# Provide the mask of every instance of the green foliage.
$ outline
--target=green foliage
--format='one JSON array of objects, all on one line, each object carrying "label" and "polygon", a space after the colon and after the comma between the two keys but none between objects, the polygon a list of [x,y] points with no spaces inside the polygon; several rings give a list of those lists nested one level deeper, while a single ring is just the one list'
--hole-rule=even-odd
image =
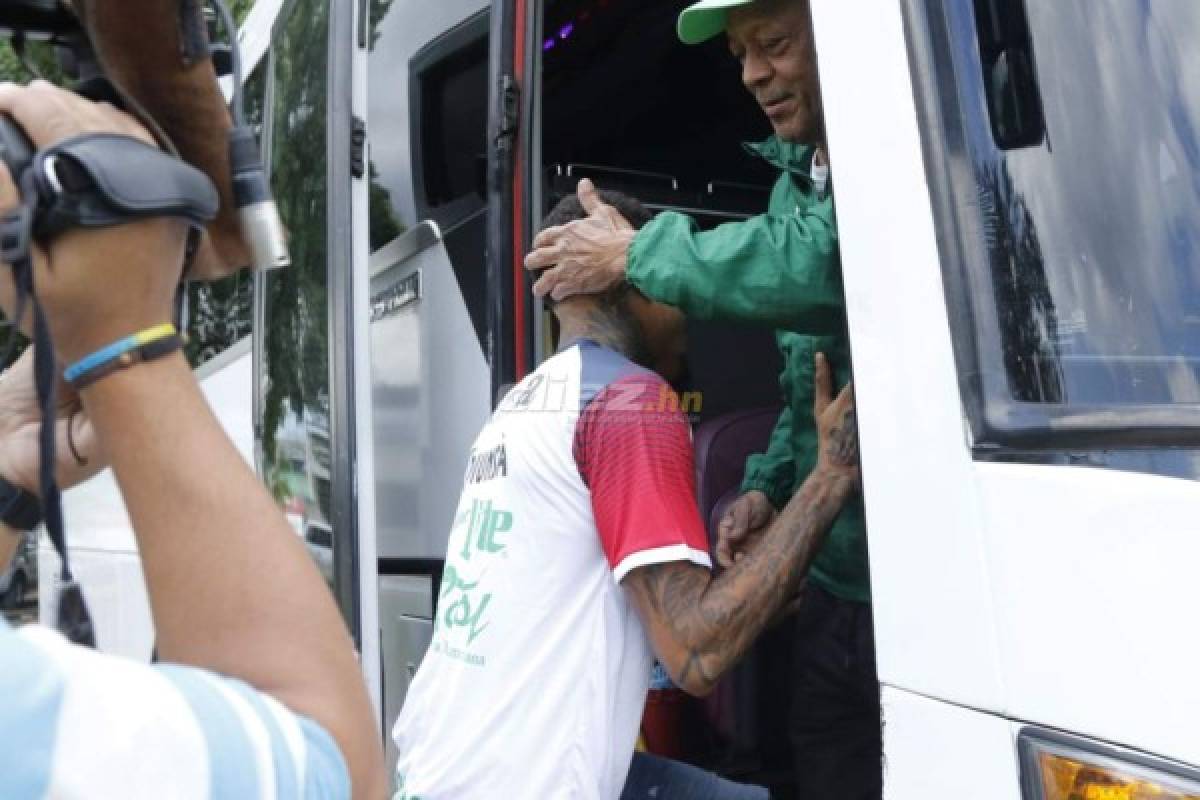
[{"label": "green foliage", "polygon": [[254,4],[254,0],[228,0],[230,9],[239,25],[243,23],[246,17]]},{"label": "green foliage", "polygon": [[24,84],[38,77],[60,84],[66,83],[54,46],[46,42],[30,41],[24,44],[24,63],[8,38],[0,39],[0,81],[12,82]]},{"label": "green foliage", "polygon": [[383,20],[389,11],[394,0],[371,0],[370,4],[369,17],[371,24],[371,28],[370,49],[373,50],[381,35],[379,31],[379,22]]}]

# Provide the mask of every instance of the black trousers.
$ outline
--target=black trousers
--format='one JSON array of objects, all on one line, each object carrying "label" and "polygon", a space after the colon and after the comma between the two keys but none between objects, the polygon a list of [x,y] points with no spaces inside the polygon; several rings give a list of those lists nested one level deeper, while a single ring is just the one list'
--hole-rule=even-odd
[{"label": "black trousers", "polygon": [[796,627],[793,668],[795,676],[789,720],[789,735],[793,752],[798,800],[880,800],[882,796],[882,729],[879,687],[875,665],[871,605],[842,600],[811,584],[794,619]]}]

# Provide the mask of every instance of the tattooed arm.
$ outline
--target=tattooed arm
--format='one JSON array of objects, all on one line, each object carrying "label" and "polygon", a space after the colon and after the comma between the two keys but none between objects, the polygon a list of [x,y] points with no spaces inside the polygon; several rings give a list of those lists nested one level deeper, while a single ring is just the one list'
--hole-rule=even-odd
[{"label": "tattooed arm", "polygon": [[831,369],[823,355],[817,354],[815,409],[819,435],[819,459],[815,469],[754,547],[738,562],[715,578],[706,568],[687,562],[672,562],[636,568],[623,581],[644,623],[656,653],[678,686],[695,695],[707,695],[723,672],[737,662],[787,599],[796,591],[837,516],[858,485],[858,449],[852,390],[849,386],[833,401]]}]

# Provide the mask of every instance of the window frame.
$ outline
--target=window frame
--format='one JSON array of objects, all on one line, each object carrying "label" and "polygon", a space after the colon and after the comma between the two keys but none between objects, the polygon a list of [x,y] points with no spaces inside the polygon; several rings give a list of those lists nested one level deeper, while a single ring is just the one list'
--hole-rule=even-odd
[{"label": "window frame", "polygon": [[[354,307],[351,270],[352,260],[351,213],[352,175],[350,162],[353,112],[351,108],[354,4],[334,3],[327,12],[324,133],[326,153],[325,229],[326,322],[328,326],[326,390],[328,397],[329,476],[331,493],[327,523],[333,529],[333,593],[356,646],[362,645],[357,497],[354,472],[356,448],[352,326]],[[266,275],[256,271],[254,286],[253,326],[254,436],[258,473],[264,478],[267,461],[264,449],[266,396],[270,379],[265,354],[268,291]],[[286,0],[272,22],[264,109],[262,145],[265,167],[271,172],[275,152],[278,47],[293,14],[321,0]]]},{"label": "window frame", "polygon": [[417,220],[434,220],[445,234],[456,225],[487,209],[486,192],[478,204],[469,208],[458,199],[438,206],[428,205],[428,191],[426,183],[424,129],[425,78],[436,66],[468,49],[483,44],[485,51],[485,66],[487,66],[491,10],[483,9],[421,48],[410,60],[408,77],[409,83],[410,146],[413,170],[412,182]]}]

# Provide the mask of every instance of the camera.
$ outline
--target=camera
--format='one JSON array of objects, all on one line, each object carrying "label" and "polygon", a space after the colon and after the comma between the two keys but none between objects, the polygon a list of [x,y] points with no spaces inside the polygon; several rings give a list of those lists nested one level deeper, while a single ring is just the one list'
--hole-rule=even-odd
[{"label": "camera", "polygon": [[[240,55],[234,22],[223,0],[73,0],[69,6],[62,0],[3,0],[0,4],[0,35],[11,35],[15,50],[28,39],[46,39],[59,46],[60,60],[78,80],[75,90],[92,100],[105,100],[134,114],[164,149],[206,174],[218,198],[215,214],[205,217],[189,262],[188,280],[217,280],[245,267],[272,269],[290,264],[284,231],[267,180],[253,131],[245,124],[241,101]],[[151,193],[146,181],[135,177],[113,177],[129,195],[135,211],[142,200],[160,201],[193,221],[207,204],[209,193],[183,172],[176,171],[170,191]],[[32,178],[49,197],[76,188],[62,183],[76,177],[95,179],[106,166],[102,160],[79,165],[80,154],[62,153],[36,169]],[[15,175],[21,173],[33,155],[23,134],[9,120],[0,123],[0,157]],[[43,236],[74,219],[61,201],[52,214],[40,213],[34,228]],[[215,66],[232,71],[235,85],[232,108],[220,90]],[[219,21],[229,44],[214,45],[216,30],[209,21]],[[122,204],[120,195],[100,199],[92,195],[93,206]],[[190,206],[182,202],[178,192],[192,191]],[[97,224],[106,217],[82,215]],[[122,152],[132,158],[133,152],[127,145]],[[152,159],[165,172],[165,161]],[[94,146],[82,155],[94,155]]]},{"label": "camera", "polygon": [[0,156],[16,184],[20,196],[18,207],[0,219],[0,255],[8,264],[17,265],[29,257],[31,241],[48,239],[68,229],[110,227],[146,217],[167,216],[183,219],[200,228],[215,218],[220,203],[214,184],[198,170],[148,144],[129,136],[101,133],[76,135],[37,152],[27,136],[11,118],[0,114]]}]

